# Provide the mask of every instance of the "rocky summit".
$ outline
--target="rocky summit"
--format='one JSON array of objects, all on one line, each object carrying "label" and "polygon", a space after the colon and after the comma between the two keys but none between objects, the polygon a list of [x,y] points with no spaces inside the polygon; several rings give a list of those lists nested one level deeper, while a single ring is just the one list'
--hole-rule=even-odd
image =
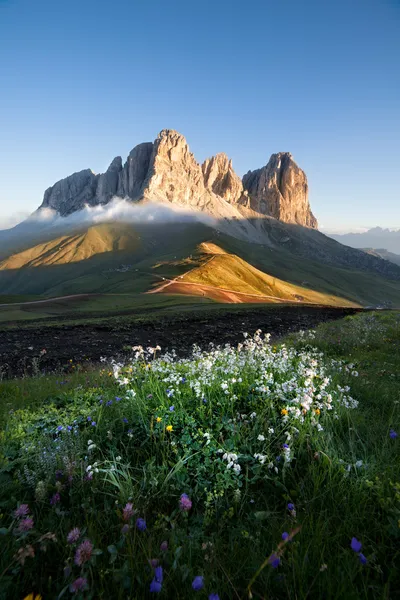
[{"label": "rocky summit", "polygon": [[124,165],[121,157],[115,157],[104,174],[95,174],[89,169],[78,172],[56,183],[46,191],[40,208],[50,207],[64,217],[87,206],[106,204],[115,196],[135,201],[147,200],[174,204],[206,213],[217,218],[241,218],[268,216],[287,223],[293,223],[316,229],[318,224],[311,211],[308,199],[308,187],[306,175],[295,163],[290,153],[273,154],[265,167],[247,173],[242,180],[234,171],[231,160],[223,152],[206,160],[200,165],[191,152],[184,136],[173,130],[164,129],[155,141],[141,144],[132,149]]}]

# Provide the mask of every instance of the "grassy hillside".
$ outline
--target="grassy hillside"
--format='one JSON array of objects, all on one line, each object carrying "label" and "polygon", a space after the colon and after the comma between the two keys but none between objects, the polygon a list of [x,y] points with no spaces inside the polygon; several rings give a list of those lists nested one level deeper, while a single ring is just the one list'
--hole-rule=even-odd
[{"label": "grassy hillside", "polygon": [[81,586],[86,592],[75,597],[126,599],[151,597],[154,590],[166,598],[273,598],[370,600],[396,598],[400,587],[399,567],[400,469],[399,452],[400,416],[398,398],[400,363],[400,328],[399,313],[367,314],[317,327],[317,332],[294,336],[283,346],[271,346],[261,337],[244,339],[241,350],[225,347],[178,361],[140,354],[118,370],[105,363],[100,371],[53,375],[0,382],[0,420],[2,424],[0,490],[2,551],[0,555],[0,599],[21,598],[37,593],[45,599],[63,597]]},{"label": "grassy hillside", "polygon": [[[234,290],[237,295],[230,299],[209,294],[219,301],[250,301],[252,294],[284,299],[347,305],[351,303],[367,305],[389,302],[400,307],[400,282],[383,278],[375,273],[325,264],[301,255],[286,244],[267,246],[246,242],[223,234],[203,224],[195,223],[144,224],[134,225],[112,223],[93,226],[87,230],[55,239],[25,250],[4,260],[0,265],[0,293],[10,295],[36,295],[44,297],[55,297],[77,294],[123,294],[138,295],[152,290],[168,280],[183,276],[184,282]],[[204,265],[213,253],[217,254],[207,269]],[[187,293],[189,288],[181,286],[174,292]],[[238,293],[249,294],[248,298],[239,298]],[[340,245],[330,240],[335,247]],[[164,292],[174,291],[172,287]]]}]

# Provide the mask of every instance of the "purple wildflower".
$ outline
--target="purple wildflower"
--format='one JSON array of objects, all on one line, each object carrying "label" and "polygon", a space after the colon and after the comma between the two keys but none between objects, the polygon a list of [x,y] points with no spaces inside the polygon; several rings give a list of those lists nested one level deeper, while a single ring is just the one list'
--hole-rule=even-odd
[{"label": "purple wildflower", "polygon": [[208,596],[208,600],[220,600],[220,598],[218,594],[216,593],[212,593]]},{"label": "purple wildflower", "polygon": [[116,402],[122,401],[120,400],[123,398],[119,397],[115,397]]},{"label": "purple wildflower", "polygon": [[187,494],[183,493],[180,498],[179,504],[182,511],[184,511],[189,512],[192,507],[192,502]]},{"label": "purple wildflower", "polygon": [[389,435],[391,439],[396,439],[398,436],[397,432],[394,429],[390,429]]},{"label": "purple wildflower", "polygon": [[160,593],[162,588],[162,584],[155,579],[154,578],[150,584],[150,586],[149,591],[152,593]]},{"label": "purple wildflower", "polygon": [[75,557],[75,563],[78,567],[90,560],[93,549],[93,545],[88,538],[81,543],[76,552]]},{"label": "purple wildflower", "polygon": [[157,566],[154,570],[154,578],[157,582],[162,583],[163,583],[163,567],[161,566]]},{"label": "purple wildflower", "polygon": [[61,425],[59,425],[56,430],[57,432],[61,432],[63,430],[63,426]]},{"label": "purple wildflower", "polygon": [[129,532],[130,528],[131,527],[127,524],[124,524],[122,528],[121,527],[121,532],[124,536],[125,535]]},{"label": "purple wildflower", "polygon": [[56,479],[61,479],[63,475],[63,471],[59,470],[56,470],[55,475]]},{"label": "purple wildflower", "polygon": [[168,543],[167,541],[163,541],[160,546],[160,551],[165,552],[168,550]]},{"label": "purple wildflower", "polygon": [[79,528],[75,527],[68,533],[67,538],[67,543],[72,544],[76,543],[78,541],[81,534],[81,532]]},{"label": "purple wildflower", "polygon": [[125,521],[129,521],[132,517],[134,513],[133,504],[129,502],[125,505],[125,506],[123,510],[123,520]]},{"label": "purple wildflower", "polygon": [[285,443],[284,445],[283,443],[283,448],[286,449],[290,448],[289,447],[289,445]]},{"label": "purple wildflower", "polygon": [[70,586],[70,590],[72,593],[76,593],[80,591],[83,591],[87,589],[87,579],[83,577],[78,577]]},{"label": "purple wildflower", "polygon": [[60,502],[61,498],[59,493],[57,491],[52,497],[50,500],[50,505],[54,506],[55,505]]},{"label": "purple wildflower", "polygon": [[27,516],[29,513],[29,506],[26,504],[21,504],[14,512],[15,519],[16,518],[21,518]]},{"label": "purple wildflower", "polygon": [[360,552],[362,547],[362,543],[361,542],[356,539],[358,538],[353,537],[350,544],[351,548],[354,552],[358,553]]},{"label": "purple wildflower", "polygon": [[274,553],[269,557],[268,561],[271,566],[275,569],[276,567],[277,569],[280,564],[281,560],[280,561],[280,557],[276,556],[278,555]]},{"label": "purple wildflower", "polygon": [[91,426],[96,426],[96,422],[94,421],[92,421],[91,424]]},{"label": "purple wildflower", "polygon": [[147,527],[145,519],[141,518],[138,518],[136,521],[136,528],[140,531],[144,531],[148,528]]},{"label": "purple wildflower", "polygon": [[360,559],[361,564],[365,565],[368,562],[366,557],[360,552],[358,556],[359,556],[359,561]]},{"label": "purple wildflower", "polygon": [[281,537],[283,538],[281,539],[285,541],[290,537],[288,532],[283,532]]},{"label": "purple wildflower", "polygon": [[169,411],[172,412],[176,411],[175,410],[175,406],[173,405],[169,407]]},{"label": "purple wildflower", "polygon": [[204,577],[202,576],[196,576],[193,581],[192,584],[192,586],[193,590],[198,591],[202,590],[204,586]]},{"label": "purple wildflower", "polygon": [[111,406],[112,404],[112,400],[109,400],[106,404],[106,406]]},{"label": "purple wildflower", "polygon": [[88,416],[87,419],[87,421],[92,421],[92,417],[90,416]]},{"label": "purple wildflower", "polygon": [[69,426],[68,424],[67,429],[69,432],[72,430],[72,426],[70,425]]},{"label": "purple wildflower", "polygon": [[127,418],[125,417],[121,420],[123,420],[123,422],[127,424],[129,422]]},{"label": "purple wildflower", "polygon": [[158,567],[159,563],[159,559],[153,558],[155,559],[149,559],[149,563],[152,568],[155,569]]},{"label": "purple wildflower", "polygon": [[34,524],[33,518],[29,517],[28,517],[21,519],[20,523],[19,521],[18,531],[22,533],[30,530],[33,528]]}]

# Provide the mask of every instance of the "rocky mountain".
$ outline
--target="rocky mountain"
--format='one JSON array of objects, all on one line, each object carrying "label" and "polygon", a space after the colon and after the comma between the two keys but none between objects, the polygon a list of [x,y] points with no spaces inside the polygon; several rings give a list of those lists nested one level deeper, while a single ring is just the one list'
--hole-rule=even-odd
[{"label": "rocky mountain", "polygon": [[395,254],[400,254],[400,229],[394,230],[378,227],[374,227],[365,232],[361,233],[333,234],[326,234],[330,237],[341,243],[352,247],[361,249],[365,248],[384,249]]},{"label": "rocky mountain", "polygon": [[363,248],[363,251],[371,255],[382,258],[395,264],[399,266],[400,266],[400,255],[390,252],[385,249],[381,248]]},{"label": "rocky mountain", "polygon": [[146,200],[171,203],[207,213],[217,218],[247,218],[253,216],[270,216],[287,223],[295,223],[306,227],[317,228],[317,221],[311,211],[308,199],[308,188],[306,175],[296,164],[289,153],[273,154],[266,166],[254,171],[249,171],[241,181],[233,169],[231,160],[223,153],[213,156],[200,165],[192,154],[184,137],[176,131],[166,129],[160,132],[155,141],[138,145],[130,153],[124,165],[120,156],[116,157],[105,173],[96,175],[89,169],[78,172],[56,183],[45,192],[41,208],[49,207],[66,216],[86,206],[106,204],[115,196],[137,201]]}]

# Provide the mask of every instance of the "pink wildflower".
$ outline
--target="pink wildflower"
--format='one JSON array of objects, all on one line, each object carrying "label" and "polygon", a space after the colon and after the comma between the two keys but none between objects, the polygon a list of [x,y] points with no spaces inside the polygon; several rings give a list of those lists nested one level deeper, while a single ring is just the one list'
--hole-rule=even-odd
[{"label": "pink wildflower", "polygon": [[93,546],[89,539],[85,539],[80,545],[76,551],[75,558],[75,564],[79,566],[83,565],[85,563],[90,560],[93,550]]},{"label": "pink wildflower", "polygon": [[70,590],[72,593],[76,593],[80,591],[84,591],[87,587],[87,579],[82,577],[78,577],[70,586]]},{"label": "pink wildflower", "polygon": [[182,511],[190,511],[190,510],[192,507],[192,502],[187,494],[186,495],[185,493],[181,495],[179,504]]},{"label": "pink wildflower", "polygon": [[23,532],[27,532],[33,528],[34,524],[33,518],[29,517],[26,517],[19,522],[18,531],[22,533]]},{"label": "pink wildflower", "polygon": [[68,533],[67,538],[67,542],[70,544],[76,543],[77,542],[79,538],[81,533],[79,528],[75,527]]},{"label": "pink wildflower", "polygon": [[14,512],[14,513],[15,518],[22,518],[28,515],[29,511],[29,506],[26,504],[21,504]]}]

